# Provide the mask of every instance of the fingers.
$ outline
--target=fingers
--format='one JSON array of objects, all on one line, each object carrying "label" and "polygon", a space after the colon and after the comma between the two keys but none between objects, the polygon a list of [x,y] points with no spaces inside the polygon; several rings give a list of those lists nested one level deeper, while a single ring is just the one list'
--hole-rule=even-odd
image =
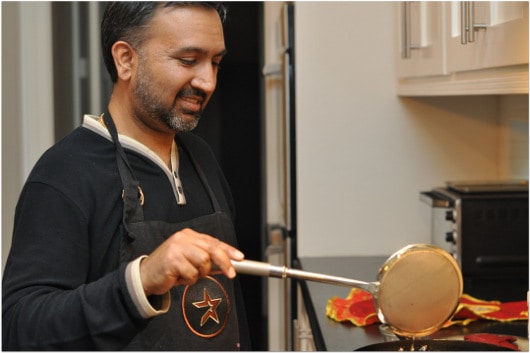
[{"label": "fingers", "polygon": [[[190,229],[185,229],[173,235],[176,237],[186,237],[190,236],[193,241],[193,244],[199,249],[189,248],[190,252],[188,255],[189,259],[193,259],[194,255],[198,255],[200,253],[206,257],[200,260],[203,261],[209,266],[208,273],[210,272],[212,263],[216,269],[220,270],[223,274],[229,278],[233,278],[237,275],[232,265],[231,259],[239,261],[244,259],[244,254],[237,249],[209,235],[201,233],[198,233]],[[197,266],[202,263],[198,261],[194,263]],[[204,253],[199,251],[194,252],[201,249]]]},{"label": "fingers", "polygon": [[168,262],[168,266],[173,266],[176,268],[172,272],[177,273],[177,284],[193,284],[200,278],[209,274],[211,270],[211,262],[208,253],[199,248],[195,248],[190,246],[179,252],[175,252],[174,262]]},{"label": "fingers", "polygon": [[223,274],[229,278],[233,278],[236,276],[236,272],[230,260],[235,260],[239,261],[244,258],[244,254],[238,250],[232,247],[225,243],[221,243],[219,247],[212,249],[211,253],[211,260],[215,266],[216,269],[220,270]]},{"label": "fingers", "polygon": [[236,272],[232,265],[231,260],[241,261],[245,255],[237,249],[211,236],[188,229],[184,229],[175,233],[162,244],[140,264],[141,279],[146,294],[163,294],[173,286],[193,284],[200,278],[210,275],[213,267],[229,278],[235,278]]}]

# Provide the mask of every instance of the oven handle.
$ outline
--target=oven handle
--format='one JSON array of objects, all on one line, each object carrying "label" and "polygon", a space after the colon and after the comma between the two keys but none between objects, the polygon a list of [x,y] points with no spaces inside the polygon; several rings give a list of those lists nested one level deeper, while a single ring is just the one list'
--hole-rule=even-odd
[{"label": "oven handle", "polygon": [[475,259],[475,263],[480,267],[501,267],[524,266],[528,266],[529,257],[526,255],[482,255],[484,256],[479,256]]}]

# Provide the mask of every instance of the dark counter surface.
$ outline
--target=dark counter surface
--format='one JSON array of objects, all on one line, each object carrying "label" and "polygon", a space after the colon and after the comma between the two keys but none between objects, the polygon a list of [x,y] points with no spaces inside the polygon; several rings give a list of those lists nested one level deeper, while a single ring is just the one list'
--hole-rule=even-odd
[{"label": "dark counter surface", "polygon": [[[302,287],[305,303],[314,337],[317,350],[342,351],[352,351],[368,345],[385,341],[385,337],[381,334],[379,324],[370,325],[365,327],[358,327],[348,322],[336,322],[326,316],[326,307],[328,299],[335,296],[346,298],[351,288],[308,281],[303,281]],[[299,259],[298,267],[306,271],[338,276],[369,282],[376,281],[379,268],[388,258],[384,256],[357,256],[355,257],[308,257]],[[528,321],[518,321],[510,323],[502,323],[483,320],[479,320],[465,327],[455,326],[441,330],[428,338],[457,338],[469,333],[489,333],[506,334],[528,338]],[[526,338],[525,346],[528,347],[528,342]]]}]

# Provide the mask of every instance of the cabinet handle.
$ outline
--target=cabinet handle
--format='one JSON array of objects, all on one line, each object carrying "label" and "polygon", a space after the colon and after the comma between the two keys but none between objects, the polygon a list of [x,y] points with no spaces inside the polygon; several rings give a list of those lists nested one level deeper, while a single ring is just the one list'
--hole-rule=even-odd
[{"label": "cabinet handle", "polygon": [[405,1],[401,3],[402,9],[402,27],[401,25],[402,31],[402,59],[407,59],[411,57],[411,49],[419,49],[419,46],[411,44],[411,18],[410,1]]},{"label": "cabinet handle", "polygon": [[467,1],[461,1],[460,3],[460,7],[461,37],[461,44],[463,45],[467,44],[467,20],[468,16],[467,12],[468,6],[467,7],[468,3]]},{"label": "cabinet handle", "polygon": [[468,36],[468,41],[470,42],[474,42],[475,40],[475,30],[477,30],[480,28],[487,28],[487,25],[482,23],[475,23],[475,2],[473,1],[468,1],[468,21],[469,25]]},{"label": "cabinet handle", "polygon": [[479,23],[475,23],[475,1],[463,1],[460,3],[461,13],[461,44],[465,45],[469,42],[475,42],[475,31],[481,28],[487,28],[487,24]]}]

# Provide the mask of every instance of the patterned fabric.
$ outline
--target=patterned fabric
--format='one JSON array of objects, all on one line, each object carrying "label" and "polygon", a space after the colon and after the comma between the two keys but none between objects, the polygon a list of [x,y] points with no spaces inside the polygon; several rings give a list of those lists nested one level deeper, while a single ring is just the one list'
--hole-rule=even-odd
[{"label": "patterned fabric", "polygon": [[[448,327],[454,325],[467,325],[472,322],[481,319],[505,322],[520,320],[528,320],[528,303],[525,301],[507,302],[503,303],[499,301],[489,301],[478,299],[466,294],[463,294],[453,317],[445,323],[443,327]],[[326,307],[326,316],[338,322],[348,321],[357,326],[366,326],[381,322],[377,316],[373,301],[373,297],[370,293],[354,287],[346,298],[333,297],[328,300]]]}]

